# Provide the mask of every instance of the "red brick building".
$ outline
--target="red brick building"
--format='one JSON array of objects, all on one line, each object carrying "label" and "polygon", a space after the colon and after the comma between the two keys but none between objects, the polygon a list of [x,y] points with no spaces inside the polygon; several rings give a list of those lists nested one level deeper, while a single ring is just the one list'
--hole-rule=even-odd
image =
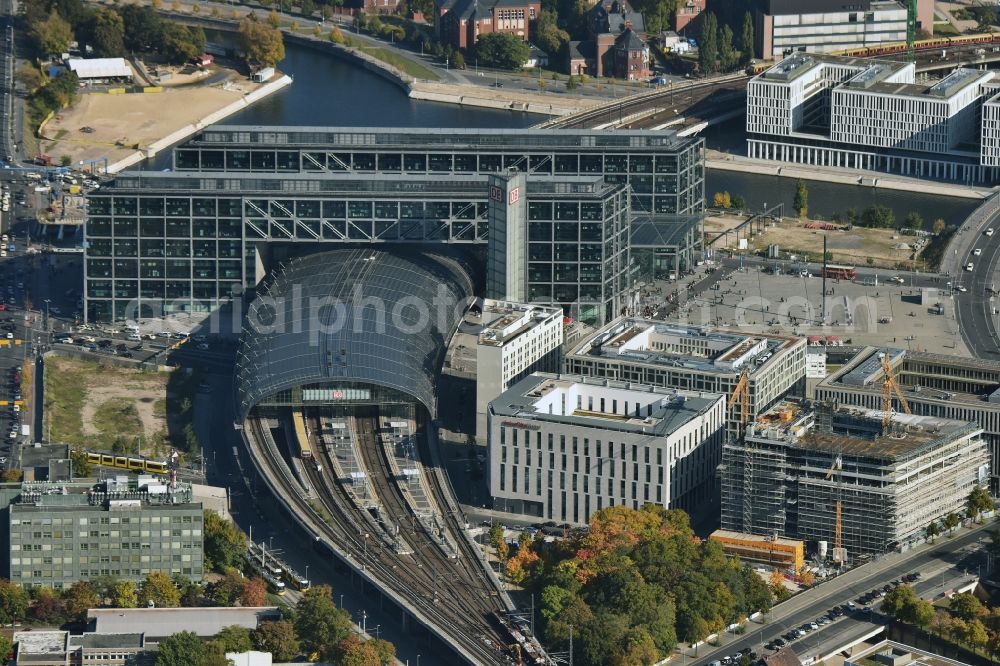
[{"label": "red brick building", "polygon": [[526,41],[530,41],[529,24],[540,14],[540,0],[445,0],[438,5],[439,11],[438,31],[441,41],[457,49],[466,51],[475,45],[480,35],[492,33],[504,33],[517,35]]},{"label": "red brick building", "polygon": [[684,30],[704,12],[706,4],[706,0],[681,0],[676,10],[673,31],[682,34]]},{"label": "red brick building", "polygon": [[626,29],[615,41],[609,53],[611,57],[610,68],[613,72],[614,77],[627,80],[645,80],[651,77],[651,71],[649,66],[650,54],[648,45],[631,29]]},{"label": "red brick building", "polygon": [[577,42],[570,42],[567,52],[566,68],[571,75],[587,74],[599,77],[615,77],[630,80],[639,80],[650,77],[649,61],[650,53],[646,41],[643,17],[641,13],[632,11],[623,0],[599,0],[590,11],[588,25],[591,39]]}]

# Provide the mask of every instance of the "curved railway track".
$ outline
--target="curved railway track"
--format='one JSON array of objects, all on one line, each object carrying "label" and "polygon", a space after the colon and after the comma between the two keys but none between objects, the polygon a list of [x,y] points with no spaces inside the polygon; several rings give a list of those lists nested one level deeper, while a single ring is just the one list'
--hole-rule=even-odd
[{"label": "curved railway track", "polygon": [[447,608],[435,604],[423,595],[432,589],[425,579],[414,576],[396,563],[385,563],[385,554],[376,549],[367,549],[351,525],[346,527],[340,522],[345,514],[338,509],[331,512],[336,503],[330,498],[338,496],[336,491],[311,464],[305,466],[318,494],[321,488],[327,491],[321,494],[324,509],[330,513],[330,520],[326,521],[303,499],[298,488],[289,478],[286,462],[267,447],[258,447],[256,443],[266,441],[264,427],[257,418],[250,417],[243,432],[252,451],[262,451],[265,455],[251,457],[265,480],[274,479],[289,508],[311,518],[311,525],[304,523],[307,528],[333,543],[353,560],[363,564],[362,570],[367,572],[369,580],[391,597],[403,599],[415,610],[419,620],[448,644],[457,646],[473,659],[465,658],[473,664],[506,665],[510,663],[509,658],[485,643],[481,637],[483,626],[473,627],[465,616],[445,612]]}]

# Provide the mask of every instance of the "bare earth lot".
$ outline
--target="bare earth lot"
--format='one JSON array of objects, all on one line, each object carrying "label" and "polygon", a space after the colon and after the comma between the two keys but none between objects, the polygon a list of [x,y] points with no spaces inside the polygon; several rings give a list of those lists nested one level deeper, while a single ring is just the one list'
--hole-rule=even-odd
[{"label": "bare earth lot", "polygon": [[[909,267],[912,250],[896,247],[904,244],[908,249],[918,239],[913,236],[903,236],[891,229],[871,229],[854,226],[850,231],[827,231],[805,228],[806,220],[787,218],[770,227],[750,240],[750,249],[766,250],[769,244],[777,244],[782,253],[811,254],[814,260],[818,260],[822,252],[823,236],[827,236],[828,250],[833,254],[831,262],[858,265],[870,264],[878,267],[893,268],[900,263],[904,263]],[[733,228],[746,219],[742,216],[728,215],[720,217],[709,217],[704,221],[707,238],[713,238],[721,231]],[[725,239],[721,239],[713,245],[719,248],[736,248],[736,234],[731,234]],[[922,262],[918,259],[916,268],[922,268]]]},{"label": "bare earth lot", "polygon": [[[121,160],[129,154],[196,122],[234,102],[262,85],[245,80],[235,74],[229,80],[218,85],[165,88],[162,93],[108,94],[83,94],[74,106],[61,112],[45,125],[40,150],[58,160],[65,154],[75,163],[105,158],[111,163]],[[83,132],[80,128],[90,128],[93,132]]]},{"label": "bare earth lot", "polygon": [[47,356],[45,370],[45,426],[51,441],[64,442],[84,448],[111,451],[115,449],[135,453],[140,445],[143,455],[159,457],[169,452],[167,405],[169,373],[136,370],[59,356]]}]

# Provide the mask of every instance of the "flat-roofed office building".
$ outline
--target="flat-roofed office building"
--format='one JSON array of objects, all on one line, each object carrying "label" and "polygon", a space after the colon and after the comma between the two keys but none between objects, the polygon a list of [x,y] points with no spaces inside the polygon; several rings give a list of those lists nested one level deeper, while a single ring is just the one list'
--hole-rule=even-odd
[{"label": "flat-roofed office building", "polygon": [[513,168],[533,176],[599,175],[612,184],[630,185],[634,212],[692,215],[704,210],[703,138],[678,136],[674,131],[543,129],[352,128],[257,126],[213,126],[174,151],[174,170],[237,173],[353,173],[406,174],[449,178],[474,174],[488,174]]},{"label": "flat-roofed office building", "polygon": [[138,484],[134,478],[118,476],[95,485],[87,483],[24,483],[18,492],[4,494],[10,503],[5,507],[9,538],[8,579],[26,587],[67,588],[76,582],[108,577],[139,582],[153,571],[200,581],[204,574],[203,547],[203,512],[201,504],[193,501],[191,488],[188,484],[169,485],[158,479],[140,477]]},{"label": "flat-roofed office building", "polygon": [[[731,395],[746,370],[749,399],[747,410],[750,417],[765,410],[791,392],[802,392],[805,385],[806,339],[789,336],[757,334],[625,317],[615,320],[578,343],[565,357],[564,369],[571,373],[648,385]],[[739,433],[740,407],[730,411],[727,426],[731,435]]]},{"label": "flat-roofed office building", "polygon": [[187,312],[211,312],[221,304],[255,287],[271,267],[290,257],[317,251],[324,245],[410,245],[418,253],[421,245],[488,246],[487,296],[562,307],[568,315],[599,326],[620,312],[628,291],[629,198],[627,185],[609,183],[599,176],[530,176],[513,169],[493,175],[434,176],[340,173],[121,173],[113,183],[90,196],[86,240],[86,312],[88,320],[106,321]]},{"label": "flat-roofed office building", "polygon": [[725,427],[725,399],[722,395],[671,389],[580,376],[531,373],[489,404],[488,477],[495,508],[547,519],[583,525],[594,512],[610,506],[626,506],[636,509],[650,503],[693,512],[711,501]]}]

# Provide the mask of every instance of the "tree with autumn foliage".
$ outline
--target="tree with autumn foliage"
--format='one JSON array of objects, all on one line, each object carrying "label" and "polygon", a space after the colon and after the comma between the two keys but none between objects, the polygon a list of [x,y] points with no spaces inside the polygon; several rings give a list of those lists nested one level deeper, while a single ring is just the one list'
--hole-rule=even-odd
[{"label": "tree with autumn foliage", "polygon": [[638,510],[616,505],[593,514],[588,532],[555,542],[522,541],[507,567],[522,576],[522,584],[540,599],[541,636],[552,650],[567,649],[571,626],[578,664],[651,664],[667,656],[679,641],[696,641],[758,611],[769,610],[773,599],[766,583],[750,568],[726,556],[718,543],[697,539],[684,512],[650,505]]},{"label": "tree with autumn foliage", "polygon": [[245,580],[239,600],[241,605],[245,607],[258,607],[266,605],[267,583],[262,577],[254,577]]},{"label": "tree with autumn foliage", "polygon": [[529,571],[540,561],[540,557],[532,547],[533,541],[530,536],[522,533],[522,538],[519,543],[519,547],[515,553],[507,562],[506,569],[509,580],[515,584],[519,585],[523,583],[528,575]]}]

